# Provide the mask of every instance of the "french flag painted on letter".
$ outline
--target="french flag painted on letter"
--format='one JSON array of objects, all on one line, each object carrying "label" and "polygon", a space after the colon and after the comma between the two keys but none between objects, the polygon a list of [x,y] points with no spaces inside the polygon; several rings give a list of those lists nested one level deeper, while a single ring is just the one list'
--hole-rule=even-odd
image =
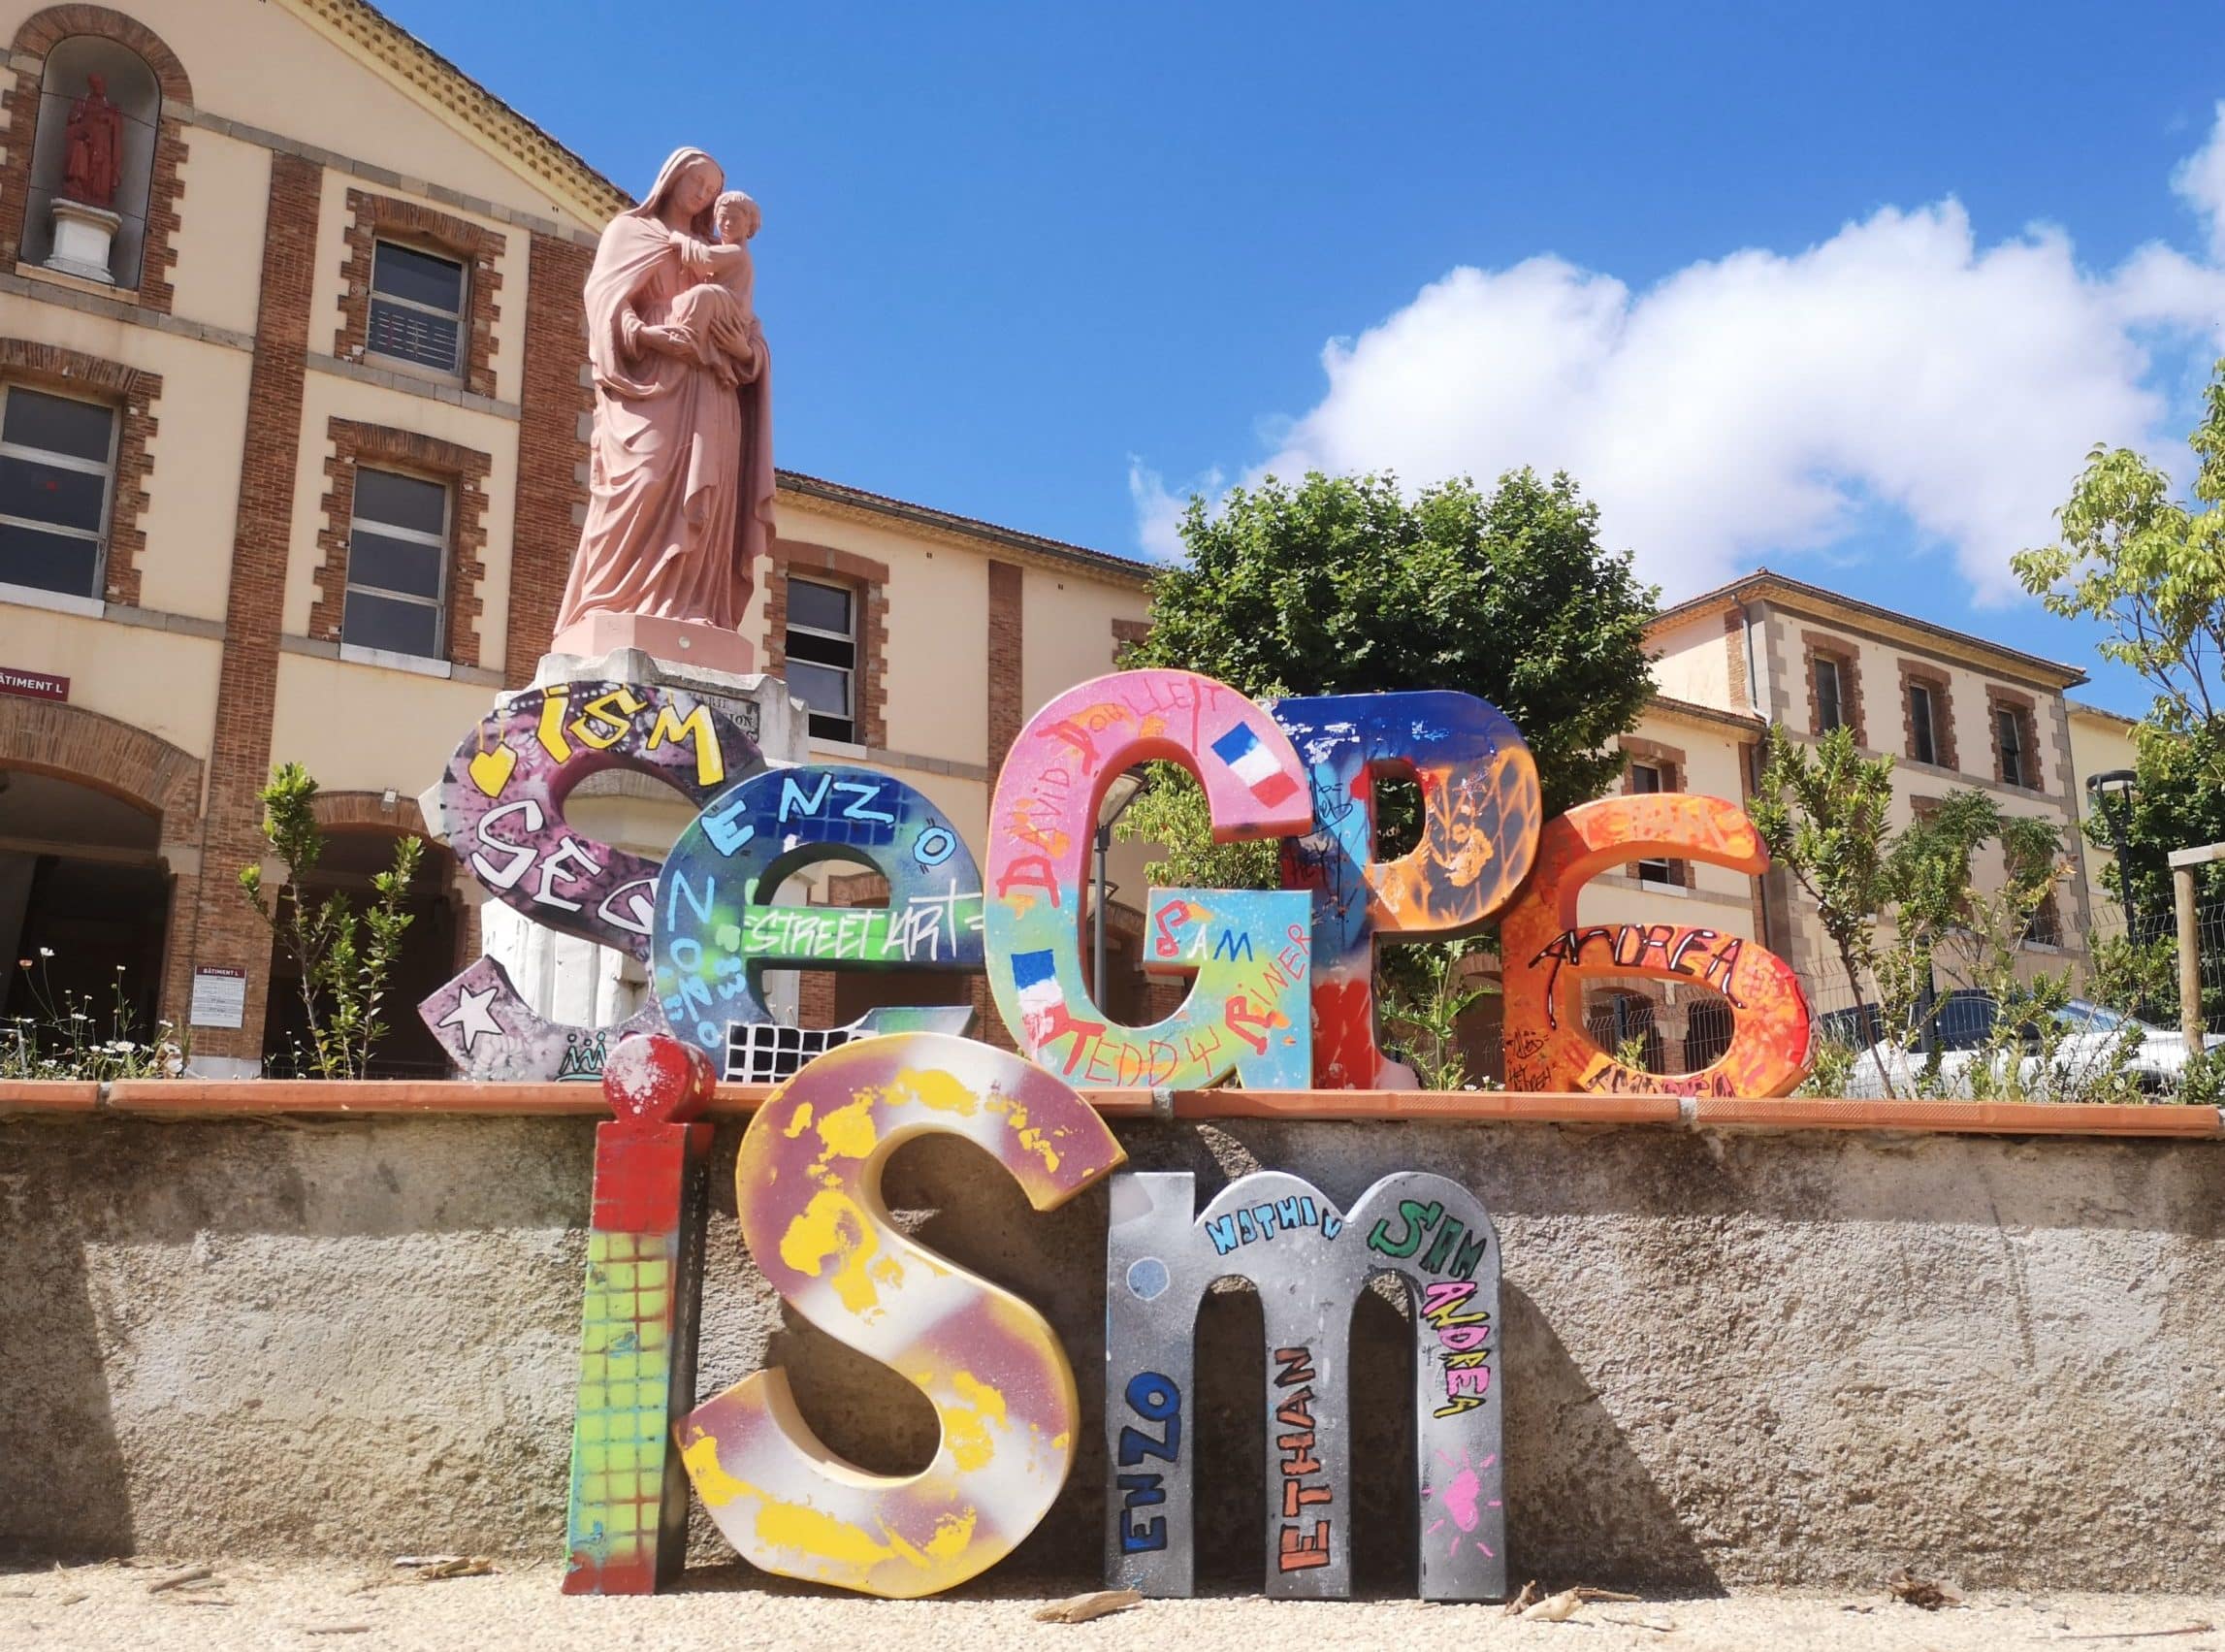
[{"label": "french flag painted on letter", "polygon": [[1047,950],[1014,954],[1012,960],[1013,975],[1024,1021],[1032,1023],[1063,1005],[1063,994],[1057,981],[1052,952]]},{"label": "french flag painted on letter", "polygon": [[1239,724],[1212,744],[1211,749],[1249,789],[1261,803],[1272,807],[1281,802],[1298,790],[1297,784],[1279,770],[1273,754],[1263,746],[1248,728]]}]

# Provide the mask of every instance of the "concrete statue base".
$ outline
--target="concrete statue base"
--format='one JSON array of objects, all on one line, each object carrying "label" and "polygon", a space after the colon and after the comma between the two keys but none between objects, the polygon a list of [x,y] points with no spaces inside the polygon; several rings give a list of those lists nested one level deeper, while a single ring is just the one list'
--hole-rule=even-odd
[{"label": "concrete statue base", "polygon": [[[740,723],[771,764],[792,764],[808,761],[808,729],[806,709],[790,696],[783,679],[766,673],[725,668],[693,653],[654,652],[636,643],[621,643],[595,653],[579,653],[558,645],[541,657],[531,686],[537,689],[584,680],[648,683],[677,688],[717,706]],[[633,622],[731,638],[747,659],[750,651],[737,635],[711,628],[635,618]],[[575,640],[606,616],[597,615],[558,634],[557,645]]]},{"label": "concrete statue base", "polygon": [[[545,1019],[569,1024],[613,1025],[640,1010],[649,985],[643,967],[620,951],[540,925],[493,900],[480,906],[483,952],[505,968],[521,999]],[[680,689],[734,718],[773,765],[807,761],[807,714],[777,676],[710,668],[699,654],[660,658],[636,646],[621,646],[590,655],[556,649],[541,658],[531,686],[537,690],[584,680],[651,684]],[[572,794],[582,798],[608,796],[668,797],[679,807],[683,800],[649,777],[623,771],[607,771],[583,780]],[[676,622],[597,615],[558,635],[560,645],[614,618],[619,624],[725,637],[749,652],[734,633]],[[623,847],[661,858],[670,847],[670,841],[628,841]],[[689,817],[677,806],[672,819],[675,832]],[[792,996],[792,981],[779,984]]]},{"label": "concrete statue base", "polygon": [[571,657],[591,659],[623,650],[635,651],[668,663],[681,671],[746,675],[754,666],[754,650],[738,632],[707,624],[650,616],[596,611],[561,630],[552,640],[549,658]]},{"label": "concrete statue base", "polygon": [[45,267],[81,278],[114,285],[111,265],[113,241],[123,220],[116,212],[72,199],[57,197],[51,202],[53,234],[52,247]]}]

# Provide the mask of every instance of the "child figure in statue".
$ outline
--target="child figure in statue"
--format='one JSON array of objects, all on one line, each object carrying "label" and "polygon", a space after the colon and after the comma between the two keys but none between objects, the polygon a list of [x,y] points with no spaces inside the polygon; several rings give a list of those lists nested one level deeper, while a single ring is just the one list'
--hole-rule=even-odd
[{"label": "child figure in statue", "polygon": [[763,332],[754,309],[754,261],[746,243],[761,225],[761,212],[752,196],[734,189],[719,195],[714,207],[714,223],[720,240],[714,243],[679,237],[683,266],[700,282],[677,295],[670,308],[667,325],[691,338],[697,359],[730,388],[757,378],[763,362]]}]

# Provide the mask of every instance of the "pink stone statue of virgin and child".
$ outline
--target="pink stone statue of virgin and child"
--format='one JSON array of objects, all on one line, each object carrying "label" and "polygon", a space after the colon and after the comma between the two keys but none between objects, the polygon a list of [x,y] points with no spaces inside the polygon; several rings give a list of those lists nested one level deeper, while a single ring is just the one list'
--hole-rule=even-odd
[{"label": "pink stone statue of virgin and child", "polygon": [[599,241],[584,293],[594,391],[590,502],[558,620],[554,652],[596,656],[627,646],[712,670],[747,671],[753,656],[738,632],[752,592],[752,565],[770,547],[776,480],[771,454],[769,354],[753,304],[754,272],[747,242],[758,227],[758,209],[745,193],[726,191],[723,171],[707,152],[685,146],[668,157],[643,203],[611,221]]}]

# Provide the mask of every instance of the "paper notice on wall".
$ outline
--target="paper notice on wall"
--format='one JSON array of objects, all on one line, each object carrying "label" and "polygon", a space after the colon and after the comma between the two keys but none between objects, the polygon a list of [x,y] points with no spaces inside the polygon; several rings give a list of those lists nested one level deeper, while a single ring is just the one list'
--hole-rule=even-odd
[{"label": "paper notice on wall", "polygon": [[200,966],[195,969],[189,1011],[189,1024],[196,1027],[226,1028],[238,1029],[243,1026],[247,980],[245,970],[216,966]]}]

